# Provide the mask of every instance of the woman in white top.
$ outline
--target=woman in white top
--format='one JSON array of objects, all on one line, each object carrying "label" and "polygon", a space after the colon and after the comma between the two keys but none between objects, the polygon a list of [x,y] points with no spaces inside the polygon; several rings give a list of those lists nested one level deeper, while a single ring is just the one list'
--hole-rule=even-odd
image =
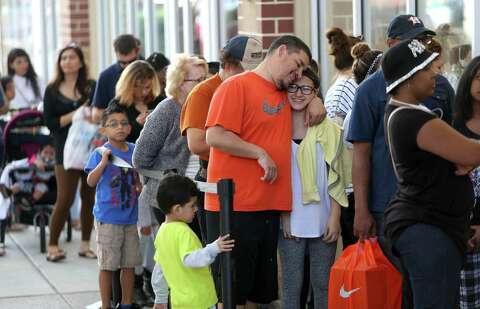
[{"label": "woman in white top", "polygon": [[352,66],[354,59],[351,54],[351,50],[354,45],[362,40],[361,38],[350,36],[344,33],[342,29],[338,28],[331,28],[326,34],[326,36],[330,45],[330,53],[334,58],[334,65],[338,72],[336,79],[327,92],[325,98],[325,107],[327,111],[327,116],[332,119],[341,126],[347,113],[351,110],[355,93],[358,86],[353,77],[352,76]]},{"label": "woman in white top", "polygon": [[39,79],[34,69],[29,56],[24,49],[16,48],[10,51],[7,59],[8,75],[13,77],[15,88],[15,97],[10,103],[10,110],[17,110],[33,108],[38,108],[42,102],[45,89],[45,85],[43,81]]},{"label": "woman in white top", "polygon": [[283,308],[295,309],[300,307],[300,297],[303,283],[305,254],[309,255],[310,280],[313,289],[315,308],[327,308],[328,283],[330,270],[335,258],[338,237],[340,233],[340,205],[328,194],[328,169],[324,157],[324,152],[321,146],[317,143],[316,156],[317,156],[316,181],[320,202],[314,202],[303,205],[303,193],[301,179],[301,169],[297,163],[299,150],[306,135],[308,127],[304,123],[306,107],[311,100],[317,96],[319,88],[319,77],[311,68],[304,70],[302,78],[288,87],[288,96],[292,111],[292,141],[291,145],[292,157],[292,212],[282,213],[282,229],[284,234],[280,233],[278,245],[281,265],[283,274],[282,279],[282,302]]}]

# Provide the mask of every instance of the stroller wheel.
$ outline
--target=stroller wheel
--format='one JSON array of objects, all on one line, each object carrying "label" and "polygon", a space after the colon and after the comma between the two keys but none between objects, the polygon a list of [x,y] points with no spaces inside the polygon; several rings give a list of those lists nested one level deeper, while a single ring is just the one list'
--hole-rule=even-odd
[{"label": "stroller wheel", "polygon": [[28,212],[32,211],[33,205],[32,207],[32,203],[25,197],[22,197],[19,201],[19,206],[21,210]]},{"label": "stroller wheel", "polygon": [[70,215],[69,215],[67,219],[67,237],[66,241],[68,242],[71,242],[72,238],[72,221]]},{"label": "stroller wheel", "polygon": [[45,253],[46,251],[46,218],[44,214],[40,213],[36,218],[36,220],[40,230],[40,249],[41,253]]}]

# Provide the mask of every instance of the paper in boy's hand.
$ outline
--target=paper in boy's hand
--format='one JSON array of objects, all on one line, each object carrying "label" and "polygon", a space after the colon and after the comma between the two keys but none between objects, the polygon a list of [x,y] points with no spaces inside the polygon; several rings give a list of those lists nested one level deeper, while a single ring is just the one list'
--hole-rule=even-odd
[{"label": "paper in boy's hand", "polygon": [[226,234],[228,235],[221,236],[218,238],[216,242],[219,249],[222,252],[232,251],[234,244],[235,241],[232,239],[228,239],[230,236],[230,234]]}]

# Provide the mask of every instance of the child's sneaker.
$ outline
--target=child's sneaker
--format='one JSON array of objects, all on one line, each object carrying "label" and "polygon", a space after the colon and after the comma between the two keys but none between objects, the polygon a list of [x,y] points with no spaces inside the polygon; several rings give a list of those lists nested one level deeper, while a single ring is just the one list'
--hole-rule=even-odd
[{"label": "child's sneaker", "polygon": [[154,304],[155,296],[151,283],[151,273],[146,269],[144,269],[143,278],[143,287],[142,287],[144,294],[146,298],[146,305],[152,307]]}]

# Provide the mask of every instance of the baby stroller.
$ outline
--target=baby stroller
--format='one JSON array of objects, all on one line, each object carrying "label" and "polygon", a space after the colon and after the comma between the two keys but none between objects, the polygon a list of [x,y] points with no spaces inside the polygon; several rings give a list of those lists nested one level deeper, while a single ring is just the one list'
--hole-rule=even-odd
[{"label": "baby stroller", "polygon": [[[53,173],[53,164],[47,165],[41,170],[33,164],[26,165],[14,166],[8,171],[9,182],[14,183],[21,182],[25,189],[16,194],[12,194],[8,188],[2,188],[5,195],[10,197],[10,208],[15,214],[18,222],[24,224],[38,226],[40,231],[40,248],[42,253],[46,253],[46,229],[53,206],[56,200],[56,184],[54,176],[44,181],[44,185],[49,188],[41,198],[33,202],[32,197],[32,189],[46,173]],[[40,111],[27,110],[16,115],[6,124],[3,137],[6,151],[5,155],[6,159],[6,163],[19,160],[26,162],[33,158],[43,146],[49,143],[50,139],[48,129],[44,126],[43,115]],[[67,237],[67,241],[71,241],[71,223],[68,219]]]}]

